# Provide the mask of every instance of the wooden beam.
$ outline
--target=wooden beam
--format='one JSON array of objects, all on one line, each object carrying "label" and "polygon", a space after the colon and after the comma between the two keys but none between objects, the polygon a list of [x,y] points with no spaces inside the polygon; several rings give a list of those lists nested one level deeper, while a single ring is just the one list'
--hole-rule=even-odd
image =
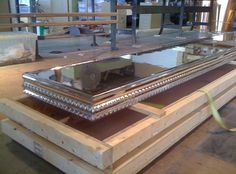
[{"label": "wooden beam", "polygon": [[[149,118],[138,124],[130,129],[126,129],[126,130],[116,134],[116,135],[103,141],[113,147],[113,162],[116,161],[129,152],[130,152],[152,137],[156,135],[187,115],[203,105],[203,104],[207,103],[207,99],[204,93],[199,92],[195,92],[190,95],[185,97],[179,101],[176,102],[166,107],[165,108],[165,115],[159,118],[151,116],[150,114]],[[225,75],[213,82],[203,88],[208,91],[214,97],[216,96],[226,89],[230,87],[236,83],[236,70],[234,70],[229,73]]]},{"label": "wooden beam", "polygon": [[0,114],[0,121],[4,119],[6,119],[6,117],[4,115]]},{"label": "wooden beam", "polygon": [[[73,38],[76,36],[72,36],[68,34],[61,34],[59,35],[50,35],[42,36],[38,36],[38,40],[54,39],[65,38]],[[94,36],[92,35],[101,36],[107,36],[110,34],[108,33],[100,32],[102,33],[91,33],[85,34],[81,34],[77,37],[83,36],[81,37],[86,36]]]},{"label": "wooden beam", "polygon": [[68,26],[85,25],[101,25],[116,24],[117,22],[117,20],[102,20],[98,21],[76,21],[60,22],[53,22],[41,23],[43,22],[39,23],[18,23],[6,24],[2,24],[1,23],[0,28],[7,28],[24,27],[28,27],[45,26]]},{"label": "wooden beam", "polygon": [[31,18],[32,17],[37,17],[35,18],[40,17],[73,17],[86,16],[91,17],[95,16],[100,17],[104,17],[117,16],[117,13],[103,13],[99,12],[93,13],[77,13],[73,12],[75,13],[19,13],[21,14],[17,13],[13,14],[4,13],[0,14],[0,18],[14,18],[23,17],[27,17]]},{"label": "wooden beam", "polygon": [[154,115],[154,113],[156,118],[157,116],[157,118],[161,117],[165,115],[165,110],[163,109],[159,109],[145,104],[139,103],[137,103],[133,105],[129,108],[138,112],[139,112],[150,115]]},{"label": "wooden beam", "polygon": [[112,164],[112,154],[111,147],[102,142],[79,131],[66,126],[62,123],[58,121],[52,119],[48,119],[46,115],[40,113],[18,102],[4,98],[0,100],[0,112],[5,115],[12,120],[18,123],[36,133],[42,137],[50,141],[73,154],[79,157],[93,165],[101,169],[105,169]]},{"label": "wooden beam", "polygon": [[6,119],[1,121],[2,131],[7,135],[17,142],[25,147],[40,157],[53,165],[62,171],[68,174],[73,174],[77,173],[84,174],[90,174],[92,173],[103,174],[104,172],[82,160],[72,154],[52,143],[28,130],[20,125],[10,120]]},{"label": "wooden beam", "polygon": [[128,5],[117,5],[116,9],[118,10],[121,9],[132,9],[132,6]]},{"label": "wooden beam", "polygon": [[[179,13],[180,11],[180,7],[170,6],[138,6],[137,9],[137,13],[140,14],[147,14],[164,13]],[[184,10],[186,12],[193,12],[195,10],[197,12],[210,12],[211,8],[209,7],[204,7],[198,6],[200,7],[185,7]],[[117,6],[117,9],[132,9],[132,6]]]},{"label": "wooden beam", "polygon": [[[120,160],[116,162],[113,166],[113,174],[136,173],[140,171],[143,167],[148,165],[152,161],[159,156],[186,135],[195,128],[199,125],[205,120],[211,116],[211,111],[209,105],[204,105],[202,107],[192,113],[189,114],[185,120],[179,120],[176,124],[169,128],[165,131],[157,135],[143,144]],[[236,86],[233,86],[222,93],[215,98],[215,103],[218,110],[220,108],[235,97],[236,91]]]},{"label": "wooden beam", "polygon": [[[69,174],[78,173],[86,174],[91,173],[111,173],[115,174],[132,173],[136,173],[153,160],[164,152],[170,147],[182,138],[199,125],[205,120],[210,117],[211,113],[210,108],[208,104],[201,105],[201,107],[187,115],[185,118],[180,120],[170,127],[146,142],[122,158],[113,165],[113,171],[107,169],[106,171],[102,171],[85,162],[74,155],[70,153],[41,137],[29,130],[28,130],[21,125],[10,120],[6,119],[1,122],[3,132],[14,140],[30,150],[37,155],[55,166],[64,172]],[[218,108],[222,107],[225,103],[229,102],[235,96],[236,92],[236,85],[228,88],[223,91],[214,98],[215,99],[216,107]]]}]

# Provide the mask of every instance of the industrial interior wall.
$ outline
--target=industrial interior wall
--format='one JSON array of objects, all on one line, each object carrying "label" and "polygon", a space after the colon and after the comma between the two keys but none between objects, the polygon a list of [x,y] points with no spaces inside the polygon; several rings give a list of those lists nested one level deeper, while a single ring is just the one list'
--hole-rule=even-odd
[{"label": "industrial interior wall", "polygon": [[[10,12],[9,1],[7,0],[0,0],[0,13],[9,13]],[[0,24],[6,23],[10,23],[10,19],[0,19]],[[10,29],[0,29],[0,31],[9,31],[12,29],[8,28]]]},{"label": "industrial interior wall", "polygon": [[40,6],[43,11],[43,12],[47,13],[51,13],[51,0],[39,0],[39,2]]},{"label": "industrial interior wall", "polygon": [[[66,0],[51,0],[51,12],[54,13],[67,13],[68,11],[68,1]],[[50,19],[54,22],[64,22],[68,21],[68,17],[55,17]],[[52,30],[54,32],[59,32],[63,30],[63,27],[62,27],[56,26],[58,27],[53,27]]]},{"label": "industrial interior wall", "polygon": [[[39,3],[43,11],[49,13],[61,13],[76,12],[78,8],[77,7],[77,0],[40,0]],[[49,22],[65,22],[69,20],[72,20],[72,18],[64,17],[54,17],[54,18],[46,19],[51,21]],[[59,32],[63,30],[63,27],[50,27],[50,31],[53,32]]]},{"label": "industrial interior wall", "polygon": [[[64,13],[73,12],[77,12],[78,6],[78,1],[76,0],[50,0],[51,2],[51,12],[54,13]],[[52,21],[55,22],[64,22],[69,20],[73,20],[73,18],[63,17],[59,17],[61,18],[52,18]],[[62,27],[53,27],[53,32],[58,32],[62,30],[64,28]]]}]

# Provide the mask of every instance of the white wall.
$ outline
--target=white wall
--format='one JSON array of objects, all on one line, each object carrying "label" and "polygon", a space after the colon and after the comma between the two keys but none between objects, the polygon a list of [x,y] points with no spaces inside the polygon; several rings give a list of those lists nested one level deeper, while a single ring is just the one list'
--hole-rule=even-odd
[{"label": "white wall", "polygon": [[44,12],[49,13],[51,12],[51,0],[39,0],[39,3]]},{"label": "white wall", "polygon": [[70,10],[72,5],[72,0],[39,0],[39,3],[45,12],[60,13],[65,13],[69,12],[66,10],[68,9],[67,5],[67,1],[69,2]]}]

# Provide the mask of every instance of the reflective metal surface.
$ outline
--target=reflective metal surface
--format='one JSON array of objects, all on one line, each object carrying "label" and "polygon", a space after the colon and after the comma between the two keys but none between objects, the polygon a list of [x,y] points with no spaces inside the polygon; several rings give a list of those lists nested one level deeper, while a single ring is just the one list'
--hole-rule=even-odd
[{"label": "reflective metal surface", "polygon": [[204,73],[224,64],[234,59],[234,47],[218,45],[216,41],[209,39],[200,41],[149,52],[132,54],[100,61],[93,61],[80,63],[63,67],[57,67],[50,69],[27,73],[23,74],[24,82],[24,92],[39,99],[92,121],[117,111],[177,85]]}]

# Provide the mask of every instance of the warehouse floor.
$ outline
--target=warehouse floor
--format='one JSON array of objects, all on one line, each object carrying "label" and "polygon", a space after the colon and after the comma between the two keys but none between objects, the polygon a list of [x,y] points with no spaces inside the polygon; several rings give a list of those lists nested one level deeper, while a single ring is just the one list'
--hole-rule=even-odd
[{"label": "warehouse floor", "polygon": [[[236,134],[227,132],[218,127],[212,118],[205,122],[194,131],[188,135],[186,137],[140,172],[148,174],[150,173],[171,174],[187,174],[191,173],[198,174],[198,173],[205,174],[232,174],[236,173]],[[59,66],[92,58],[101,58],[113,55],[118,55],[130,51],[140,50],[139,44],[133,47],[126,48],[127,43],[122,45],[122,38],[118,45],[121,49],[113,53],[109,52],[109,47],[105,46],[102,46],[92,51],[84,51],[69,53],[66,52],[77,51],[77,43],[80,48],[79,42],[74,40],[70,42],[51,40],[39,45],[41,53],[48,57],[34,63],[23,64],[0,67],[0,97],[13,97],[22,95],[22,81],[21,76],[23,72],[45,68],[49,68],[53,66]],[[0,131],[0,173],[9,174],[23,174],[42,173],[47,174],[62,173],[57,169],[41,159],[4,135]],[[236,126],[236,98],[235,98],[221,109],[220,111],[226,122],[230,126]],[[153,46],[158,47],[158,45],[152,45],[152,44],[157,42],[155,38],[150,38],[145,40],[151,45],[145,45],[148,47]],[[57,55],[47,54],[53,50],[65,52],[66,54]],[[90,41],[86,41],[87,45],[89,46]],[[98,42],[105,43],[102,39]],[[0,119],[4,119],[4,117],[0,115]]]}]

